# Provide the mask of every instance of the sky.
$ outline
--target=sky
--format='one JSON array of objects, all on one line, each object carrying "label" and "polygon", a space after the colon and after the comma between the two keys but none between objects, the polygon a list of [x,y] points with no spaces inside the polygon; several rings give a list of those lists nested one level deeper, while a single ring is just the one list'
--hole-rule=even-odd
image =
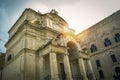
[{"label": "sky", "polygon": [[26,8],[31,8],[44,14],[51,11],[51,9],[55,9],[63,19],[65,19],[69,25],[69,27],[74,29],[76,31],[75,34],[77,34],[91,26],[105,18],[110,15],[119,10],[120,10],[120,0],[0,0],[0,52],[5,52],[6,50],[4,46],[8,39],[8,31],[13,25],[20,16],[25,9]]}]

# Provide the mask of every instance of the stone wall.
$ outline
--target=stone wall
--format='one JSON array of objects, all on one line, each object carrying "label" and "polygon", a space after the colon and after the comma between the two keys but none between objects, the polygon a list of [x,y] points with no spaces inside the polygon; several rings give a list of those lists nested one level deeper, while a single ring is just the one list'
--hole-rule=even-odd
[{"label": "stone wall", "polygon": [[[120,66],[119,62],[120,60],[119,56],[120,58],[119,52],[120,54],[120,44],[119,42],[115,42],[115,34],[118,33],[120,34],[120,11],[117,12],[108,17],[96,24],[84,31],[77,35],[78,37],[78,39],[80,43],[81,48],[83,49],[85,48],[91,56],[91,60],[93,67],[93,69],[97,79],[100,79],[98,70],[102,70],[104,74],[104,80],[112,80],[113,78],[114,73],[115,75],[115,68],[116,66]],[[104,43],[104,39],[107,38],[110,40],[112,44],[110,46],[106,47],[105,47]],[[111,58],[110,55],[113,54],[116,56],[117,62],[118,63],[113,63]],[[95,44],[96,48],[97,46],[97,51],[93,52],[90,51],[91,45],[94,44]],[[101,67],[99,69],[96,64],[96,60],[100,60]]]},{"label": "stone wall", "polygon": [[5,66],[3,70],[3,78],[2,76],[3,80],[23,80],[22,77],[23,79],[24,70],[23,72],[24,68],[24,55],[25,54],[21,53],[22,54],[17,57],[15,58],[17,59],[13,59],[6,65]]}]

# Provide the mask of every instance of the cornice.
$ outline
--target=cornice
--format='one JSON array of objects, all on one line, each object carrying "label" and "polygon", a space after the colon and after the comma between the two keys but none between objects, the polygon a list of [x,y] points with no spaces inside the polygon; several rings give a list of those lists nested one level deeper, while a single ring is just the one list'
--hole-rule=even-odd
[{"label": "cornice", "polygon": [[13,36],[11,36],[5,45],[6,46],[10,43],[8,42],[12,42],[11,41],[20,31],[21,29],[22,31],[23,27],[28,21],[25,20],[16,31]]},{"label": "cornice", "polygon": [[30,11],[36,14],[41,16],[42,14],[38,12],[37,12],[34,10],[30,8],[26,8],[22,13],[21,15],[14,24],[8,32],[9,33],[14,27],[17,23],[22,17],[25,13],[26,11]]}]

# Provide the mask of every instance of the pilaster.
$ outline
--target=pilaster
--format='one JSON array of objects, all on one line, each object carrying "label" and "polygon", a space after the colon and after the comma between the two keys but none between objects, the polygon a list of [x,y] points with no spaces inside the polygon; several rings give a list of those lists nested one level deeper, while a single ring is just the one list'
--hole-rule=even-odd
[{"label": "pilaster", "polygon": [[50,68],[51,76],[51,80],[59,80],[58,71],[57,60],[56,53],[49,53],[50,61]]},{"label": "pilaster", "polygon": [[88,80],[86,73],[85,67],[84,63],[83,58],[79,58],[78,60],[80,71],[81,75],[82,73],[83,79],[84,80]]},{"label": "pilaster", "polygon": [[44,80],[44,57],[42,56],[41,55],[39,61],[40,73],[40,80]]},{"label": "pilaster", "polygon": [[65,66],[65,71],[67,79],[68,80],[73,80],[72,77],[70,65],[68,54],[66,54],[63,56],[64,68]]},{"label": "pilaster", "polygon": [[92,67],[91,63],[89,59],[87,59],[87,62],[90,75],[91,73],[92,80],[96,80]]}]

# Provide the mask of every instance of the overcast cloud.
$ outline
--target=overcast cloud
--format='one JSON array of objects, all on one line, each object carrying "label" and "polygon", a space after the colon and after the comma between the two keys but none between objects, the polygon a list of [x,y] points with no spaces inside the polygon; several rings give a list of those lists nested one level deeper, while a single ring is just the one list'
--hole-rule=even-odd
[{"label": "overcast cloud", "polygon": [[76,33],[78,33],[80,32],[101,20],[110,15],[118,10],[120,10],[120,0],[0,0],[0,39],[4,40],[2,41],[0,41],[0,50],[4,52],[5,52],[4,44],[8,39],[8,35],[7,33],[8,31],[19,17],[25,9],[26,8],[31,8],[37,11],[39,10],[42,13],[50,12],[51,9],[56,9],[59,13],[59,15],[65,19],[68,23],[70,28],[72,28],[76,30]]}]

